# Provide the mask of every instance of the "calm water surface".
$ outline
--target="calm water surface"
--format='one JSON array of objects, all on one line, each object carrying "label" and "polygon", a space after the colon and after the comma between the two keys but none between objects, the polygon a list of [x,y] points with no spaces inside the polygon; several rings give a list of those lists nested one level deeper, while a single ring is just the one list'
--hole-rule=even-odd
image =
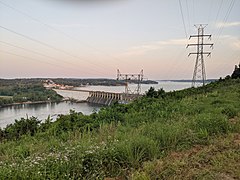
[{"label": "calm water surface", "polygon": [[[22,116],[24,118],[33,116],[38,117],[39,120],[45,120],[49,116],[54,119],[60,114],[68,114],[71,109],[86,114],[90,114],[94,111],[98,111],[100,108],[100,106],[92,105],[85,103],[60,102],[60,103],[33,104],[17,105],[9,107],[0,108],[0,127],[3,128],[8,124],[13,123],[17,119],[19,120]],[[163,88],[165,91],[178,90],[190,87],[191,83],[182,82],[160,81],[159,80],[159,84],[142,85],[142,93],[146,92],[151,86],[157,89]],[[124,86],[88,86],[79,88],[76,89],[93,90],[97,91],[118,92],[124,92]],[[57,90],[57,94],[58,93],[65,97],[69,97],[81,100],[85,100],[89,94],[85,92],[81,92],[65,91]],[[131,89],[135,89],[136,85],[129,85]]]},{"label": "calm water surface", "polygon": [[[191,87],[191,82],[181,82],[163,81],[158,81],[158,84],[142,84],[141,86],[142,92],[140,93],[144,94],[150,87],[155,87],[153,88],[158,89],[162,88],[166,91],[179,90]],[[99,91],[116,92],[120,92],[118,93],[124,92],[125,88],[124,86],[88,86],[84,87],[80,87],[76,89],[80,89],[87,90]],[[130,84],[129,86],[131,90],[137,89],[135,88],[138,87],[134,84]]]},{"label": "calm water surface", "polygon": [[61,102],[59,103],[54,103],[34,104],[30,104],[16,105],[8,107],[0,108],[0,127],[4,128],[8,124],[13,123],[16,119],[20,120],[19,119],[33,116],[38,118],[40,120],[44,120],[49,116],[54,120],[56,119],[59,114],[67,114],[69,113],[71,109],[76,111],[77,112],[81,112],[84,114],[88,115],[92,113],[94,111],[98,111],[100,108],[100,106],[91,105],[87,103],[79,103],[65,102]]}]

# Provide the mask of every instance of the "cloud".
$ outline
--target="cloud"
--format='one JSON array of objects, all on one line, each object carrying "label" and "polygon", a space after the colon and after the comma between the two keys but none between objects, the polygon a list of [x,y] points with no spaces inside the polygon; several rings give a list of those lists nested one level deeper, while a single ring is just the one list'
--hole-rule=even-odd
[{"label": "cloud", "polygon": [[216,24],[216,27],[229,27],[240,26],[240,22],[238,21],[234,22],[229,22],[223,23],[225,22],[220,22]]},{"label": "cloud", "polygon": [[184,47],[187,43],[187,40],[185,39],[172,39],[163,41],[158,41],[147,43],[145,43],[141,45],[131,47],[126,50],[127,51],[123,53],[123,55],[128,56],[143,55],[151,51],[160,50],[158,49],[163,49],[164,47],[171,46],[180,46]]},{"label": "cloud", "polygon": [[230,46],[232,49],[239,50],[240,48],[240,37],[238,37],[230,35],[226,35],[219,37],[219,41],[220,41],[225,44]]}]

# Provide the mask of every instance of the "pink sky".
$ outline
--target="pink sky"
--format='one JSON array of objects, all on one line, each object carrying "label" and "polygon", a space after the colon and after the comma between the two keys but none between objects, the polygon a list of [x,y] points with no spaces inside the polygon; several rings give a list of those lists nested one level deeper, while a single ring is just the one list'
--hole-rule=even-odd
[{"label": "pink sky", "polygon": [[[195,61],[195,57],[187,57],[189,52],[195,52],[194,48],[185,49],[187,44],[195,41],[188,41],[185,34],[178,1],[158,1],[132,0],[115,3],[89,3],[67,4],[54,1],[36,1],[24,0],[20,2],[16,0],[4,0],[0,5],[0,78],[39,77],[73,77],[77,78],[90,77],[100,77],[115,78],[117,69],[129,73],[137,73],[144,68],[144,76],[150,79],[191,79]],[[228,11],[231,7],[230,3],[226,1],[221,4],[217,0],[212,0],[209,7],[205,7],[206,0],[194,3],[182,1],[184,21],[188,36],[197,32],[193,25],[204,22],[209,24],[205,29],[206,34],[212,34],[214,46],[211,58],[205,58],[206,69],[208,78],[220,78],[232,73],[234,65],[239,63],[240,59],[240,13],[239,9],[240,1],[235,1],[228,16]],[[198,7],[193,11],[192,5]]]}]

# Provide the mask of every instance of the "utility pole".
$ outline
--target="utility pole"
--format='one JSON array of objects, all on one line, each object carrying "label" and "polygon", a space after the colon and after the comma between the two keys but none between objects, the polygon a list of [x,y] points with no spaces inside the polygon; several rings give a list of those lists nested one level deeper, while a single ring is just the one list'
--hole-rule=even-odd
[{"label": "utility pole", "polygon": [[[143,80],[143,70],[138,74],[124,74],[120,73],[120,71],[121,70],[117,69],[117,80],[124,80],[125,82],[125,93],[126,95],[131,94],[138,94],[138,96],[141,92],[141,83]],[[137,86],[135,90],[133,92],[129,87],[129,81],[133,81],[137,82]]]},{"label": "utility pole", "polygon": [[207,37],[208,37],[209,40],[211,40],[211,35],[208,35],[204,34],[204,28],[208,25],[201,24],[199,25],[194,25],[197,29],[198,30],[198,34],[196,35],[192,35],[188,38],[190,39],[193,38],[197,38],[197,43],[193,44],[189,44],[188,43],[187,48],[190,46],[196,46],[197,48],[197,52],[195,52],[189,53],[188,57],[191,55],[196,55],[196,59],[193,76],[192,81],[192,87],[195,87],[197,82],[202,82],[200,83],[204,86],[206,82],[206,74],[204,62],[204,55],[207,55],[208,58],[211,54],[211,52],[204,52],[204,46],[209,46],[212,48],[213,48],[213,44],[211,43],[204,43],[204,38]]}]

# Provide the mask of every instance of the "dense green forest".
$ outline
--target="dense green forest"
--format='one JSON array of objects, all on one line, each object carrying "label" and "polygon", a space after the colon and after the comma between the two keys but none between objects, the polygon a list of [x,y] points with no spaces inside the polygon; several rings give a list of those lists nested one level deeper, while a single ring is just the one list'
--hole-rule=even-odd
[{"label": "dense green forest", "polygon": [[63,98],[62,97],[52,90],[48,90],[44,88],[41,80],[39,79],[0,79],[0,108],[2,105],[11,104],[17,102],[17,103],[21,102],[32,101],[45,101],[49,100],[54,101],[59,101]]},{"label": "dense green forest", "polygon": [[49,118],[44,122],[40,122],[37,118],[21,119],[1,130],[0,135],[1,144],[0,149],[0,179],[102,179],[106,178],[127,179],[240,179],[240,101],[240,79],[222,79],[219,81],[210,83],[204,87],[187,89],[179,91],[166,92],[162,89],[158,90],[150,89],[145,96],[127,105],[117,104],[101,109],[98,113],[94,113],[88,116],[78,112],[71,111],[69,115],[60,115],[54,123]]}]

